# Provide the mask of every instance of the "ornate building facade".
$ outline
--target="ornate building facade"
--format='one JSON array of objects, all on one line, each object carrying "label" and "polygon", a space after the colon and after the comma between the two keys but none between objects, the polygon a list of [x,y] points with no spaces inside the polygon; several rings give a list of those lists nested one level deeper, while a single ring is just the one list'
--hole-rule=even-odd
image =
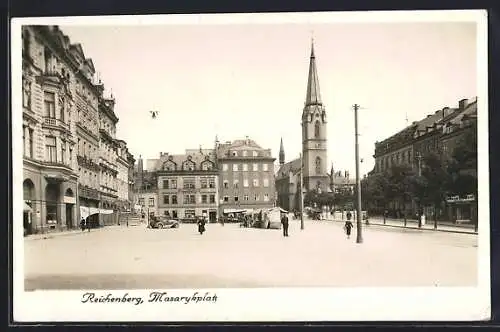
[{"label": "ornate building facade", "polygon": [[217,209],[218,207],[218,171],[217,171],[215,154],[213,149],[186,150],[185,154],[180,155],[164,154],[162,153],[156,163],[155,169],[157,174],[158,202],[158,214],[186,220],[192,219],[196,216],[206,216],[210,222],[215,222],[218,217]]},{"label": "ornate building facade", "polygon": [[61,230],[76,227],[81,216],[90,211],[94,212],[89,218],[95,225],[98,221],[100,200],[99,131],[99,101],[102,91],[94,79],[95,69],[92,60],[85,57],[81,44],[72,44],[69,38],[56,26],[22,26],[22,64],[23,82],[22,86],[23,106],[23,159],[24,222],[25,232],[30,233],[51,230]]}]

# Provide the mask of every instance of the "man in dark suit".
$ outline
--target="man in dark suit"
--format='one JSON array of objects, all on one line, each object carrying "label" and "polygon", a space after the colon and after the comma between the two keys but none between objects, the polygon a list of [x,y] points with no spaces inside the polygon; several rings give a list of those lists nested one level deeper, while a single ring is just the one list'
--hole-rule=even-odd
[{"label": "man in dark suit", "polygon": [[286,214],[283,214],[283,217],[281,218],[281,222],[283,226],[283,235],[284,237],[288,237],[288,230],[289,222],[288,218]]}]

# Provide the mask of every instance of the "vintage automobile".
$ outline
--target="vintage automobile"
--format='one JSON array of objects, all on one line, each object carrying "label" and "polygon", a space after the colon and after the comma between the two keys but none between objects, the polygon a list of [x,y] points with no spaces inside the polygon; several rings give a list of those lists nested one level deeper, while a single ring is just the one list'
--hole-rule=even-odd
[{"label": "vintage automobile", "polygon": [[169,218],[163,217],[154,217],[151,221],[151,227],[154,228],[158,229],[169,228],[177,228],[179,227],[179,223],[177,220]]}]

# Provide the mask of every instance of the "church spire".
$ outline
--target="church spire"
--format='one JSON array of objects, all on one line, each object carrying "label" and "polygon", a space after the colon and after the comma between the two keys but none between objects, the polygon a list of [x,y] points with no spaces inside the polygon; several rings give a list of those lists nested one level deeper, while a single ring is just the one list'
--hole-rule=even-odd
[{"label": "church spire", "polygon": [[279,156],[279,164],[282,165],[285,163],[285,154],[284,150],[283,141],[281,137],[280,147]]},{"label": "church spire", "polygon": [[320,93],[319,82],[316,65],[314,49],[314,42],[312,39],[311,44],[311,50],[309,70],[307,89],[305,105],[322,105]]}]

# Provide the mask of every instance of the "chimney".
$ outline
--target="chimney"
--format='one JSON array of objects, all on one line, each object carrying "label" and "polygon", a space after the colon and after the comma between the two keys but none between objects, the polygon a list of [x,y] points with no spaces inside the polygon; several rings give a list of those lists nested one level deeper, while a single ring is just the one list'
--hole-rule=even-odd
[{"label": "chimney", "polygon": [[468,99],[463,99],[459,101],[459,108],[460,110],[464,110],[468,105]]}]

